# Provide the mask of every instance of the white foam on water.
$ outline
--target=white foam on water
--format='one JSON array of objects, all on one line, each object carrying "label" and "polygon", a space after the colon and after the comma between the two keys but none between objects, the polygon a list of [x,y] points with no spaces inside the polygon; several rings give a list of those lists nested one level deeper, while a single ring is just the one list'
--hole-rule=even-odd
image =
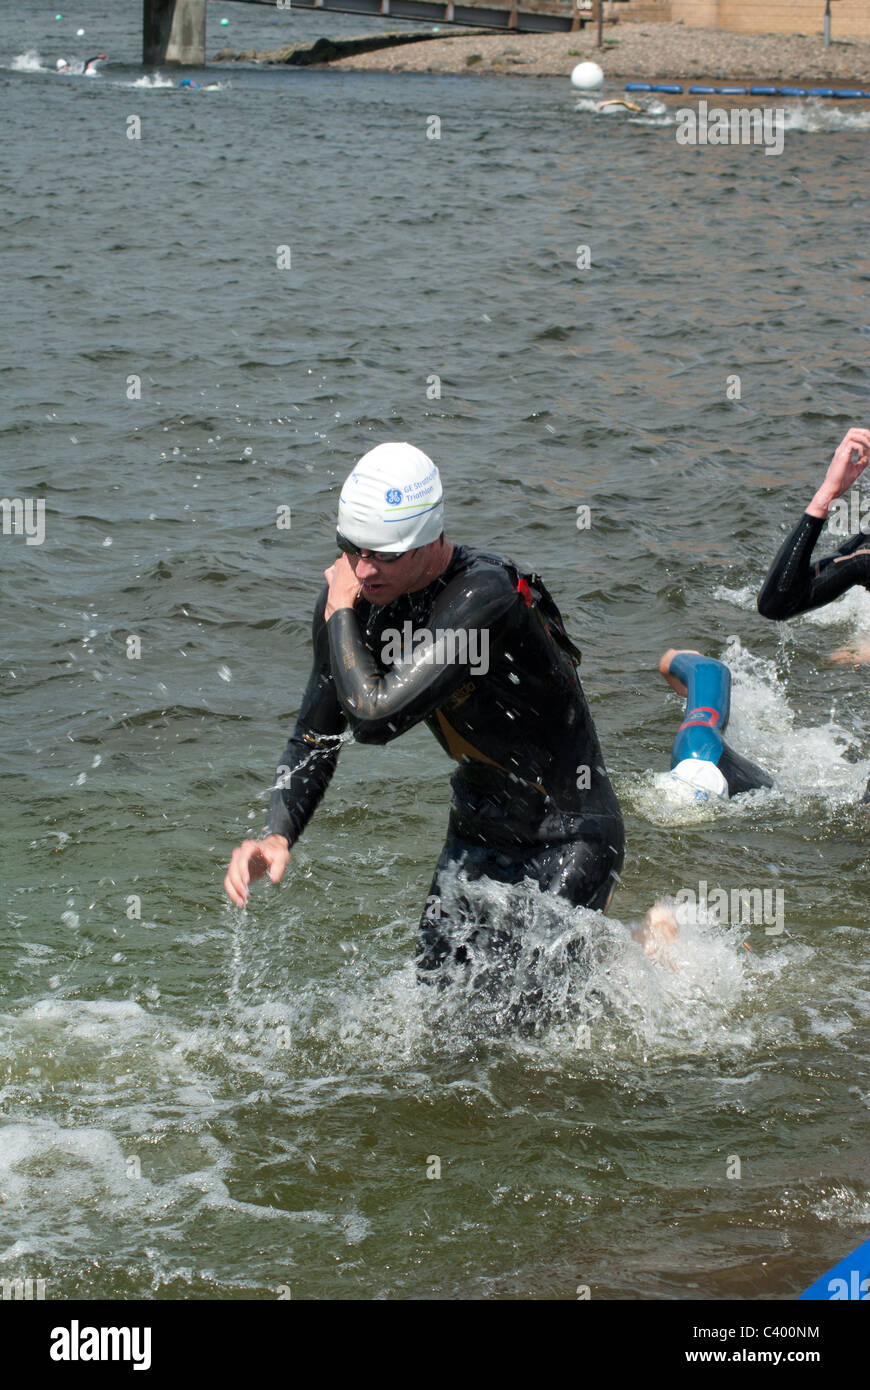
[{"label": "white foam on water", "polygon": [[846,1185],[838,1185],[831,1192],[812,1207],[814,1214],[823,1220],[847,1221],[862,1224],[870,1223],[870,1201],[866,1196],[862,1196]]},{"label": "white foam on water", "polygon": [[751,654],[736,636],[731,636],[721,658],[732,671],[731,717],[727,733],[728,744],[766,769],[776,781],[776,793],[754,793],[755,796],[779,794],[806,814],[807,795],[820,796],[830,807],[857,802],[867,779],[860,739],[832,716],[823,725],[800,726],[789,705],[785,685],[773,662]]},{"label": "white foam on water", "polygon": [[[415,982],[412,923],[388,924],[409,957],[399,969],[383,970],[383,951],[340,957],[335,972],[288,986],[274,971],[274,945],[246,930],[240,913],[235,962],[230,951],[228,998],[220,1014],[191,1028],[130,1001],[42,999],[0,1017],[0,1048],[14,1059],[2,1098],[29,1118],[0,1126],[0,1191],[5,1208],[0,1235],[0,1265],[11,1273],[27,1272],[35,1260],[72,1262],[109,1240],[116,1255],[141,1265],[144,1253],[153,1287],[208,1274],[186,1271],[183,1240],[176,1257],[159,1232],[182,1233],[201,1218],[216,1236],[239,1229],[250,1240],[250,1221],[288,1222],[288,1236],[311,1224],[333,1230],[347,1247],[364,1244],[372,1225],[356,1210],[295,1210],[235,1199],[231,1192],[238,1114],[253,1106],[274,1105],[289,1127],[273,1163],[306,1156],[303,1122],[321,1122],[324,1109],[395,1095],[398,1087],[421,1097],[443,1087],[443,1070],[432,1059],[482,1059],[470,1081],[464,1071],[460,1087],[475,1085],[487,1098],[487,1062],[514,1058],[526,1069],[588,1071],[633,1087],[641,1064],[751,1053],[805,1037],[806,979],[813,948],[781,939],[770,950],[741,926],[720,926],[705,912],[679,907],[680,934],[652,960],[631,936],[633,924],[569,905],[528,883],[516,887],[460,878],[442,885],[445,912],[462,896],[471,921],[513,927],[520,935],[516,957],[489,955],[471,925],[465,932],[470,966],[455,970],[448,990]],[[842,1038],[848,1019],[841,1006],[831,1011],[816,981],[817,1036]],[[75,1128],[66,1116],[70,1105],[88,1120]]]},{"label": "white foam on water", "polygon": [[[267,963],[270,950],[240,922],[227,1032],[200,1045],[224,1047],[224,1063],[238,1072],[249,1071],[300,1115],[362,1088],[374,1098],[397,1085],[429,1091],[433,1084],[433,1057],[519,1052],[543,1065],[613,1055],[632,1068],[641,1055],[718,1056],[724,1045],[744,1054],[758,1047],[817,1038],[841,1047],[858,1017],[870,1017],[870,991],[845,985],[843,950],[852,953],[851,939],[837,948],[825,923],[826,959],[833,948],[840,963],[831,999],[825,981],[835,978],[826,966],[815,981],[813,1007],[806,999],[806,971],[816,954],[813,946],[766,927],[780,922],[718,923],[716,913],[679,908],[680,931],[676,943],[653,960],[631,936],[638,923],[574,907],[528,882],[514,887],[485,880],[469,883],[462,877],[442,881],[442,910],[465,926],[450,928],[454,945],[465,944],[469,963],[446,968],[449,988],[439,988],[437,971],[418,984],[413,959],[416,921],[395,922],[379,927],[377,943],[359,938],[359,952],[339,955],[326,977],[299,982],[297,970],[285,985]],[[770,689],[771,670],[748,656],[745,665],[736,647],[729,653],[743,680],[759,683],[759,723],[778,714],[781,692]],[[682,875],[687,885],[709,877],[711,894],[717,885],[708,869],[695,871],[689,864]],[[744,798],[764,815],[777,793],[760,792]],[[493,926],[516,933],[513,951],[492,940]],[[595,1040],[585,1055],[576,1034],[588,1024]],[[402,965],[384,969],[384,946]],[[723,807],[725,814],[744,815],[737,801]],[[772,887],[769,911],[781,902]]]},{"label": "white foam on water", "polygon": [[835,98],[808,98],[797,104],[785,107],[785,130],[812,133],[821,133],[845,131],[870,131],[870,112],[864,107],[852,110],[833,105]]},{"label": "white foam on water", "polygon": [[651,959],[631,934],[636,925],[586,909],[577,909],[528,882],[517,888],[482,880],[469,884],[461,878],[443,883],[444,910],[451,911],[453,893],[460,893],[472,920],[512,924],[519,934],[518,951],[493,951],[485,929],[475,938],[473,926],[464,932],[470,964],[449,970],[452,986],[423,1000],[428,1028],[441,1046],[452,1040],[456,1046],[486,1039],[536,1054],[544,1066],[568,1052],[574,1061],[611,1055],[637,1059],[639,1053],[716,1053],[724,1044],[742,1050],[755,1046],[764,1030],[764,1001],[772,980],[812,955],[810,948],[785,942],[771,955],[746,948],[747,926],[720,926],[713,913],[681,906],[676,914],[681,926],[676,940]]},{"label": "white foam on water", "polygon": [[[140,1263],[143,1232],[181,1231],[202,1217],[214,1239],[220,1240],[222,1227],[228,1240],[237,1227],[251,1240],[251,1222],[283,1223],[289,1232],[313,1223],[334,1228],[347,1246],[360,1245],[372,1231],[368,1219],[356,1211],[294,1211],[232,1198],[226,1181],[232,1157],[207,1131],[196,1138],[203,1166],[175,1175],[151,1179],[143,1170],[150,1161],[147,1142],[137,1136],[141,1168],[131,1166],[131,1157],[113,1133],[103,1127],[67,1127],[51,1120],[0,1125],[0,1193],[3,1199],[3,1221],[0,1225],[0,1265],[5,1277],[24,1276],[37,1258],[44,1270],[55,1258],[76,1265],[85,1251],[104,1247],[108,1235],[114,1257]],[[171,1246],[146,1250],[154,1289],[169,1280],[201,1278],[203,1272],[179,1268]],[[288,1245],[285,1258],[292,1264],[292,1250]]]},{"label": "white foam on water", "polygon": [[[822,134],[845,131],[860,132],[870,131],[870,112],[864,104],[852,109],[834,104],[836,99],[822,98],[787,99],[773,96],[765,99],[768,105],[784,112],[784,133],[795,132]],[[679,111],[684,109],[698,110],[698,102],[703,99],[708,104],[708,121],[713,122],[713,110],[761,109],[758,99],[747,97],[745,104],[737,97],[723,97],[719,106],[716,94],[675,94],[671,105],[643,94],[631,94],[628,98],[644,105],[644,112],[635,113],[623,108],[606,108],[599,113],[597,100],[578,98],[574,110],[607,115],[621,110],[631,124],[671,127],[676,125]]]},{"label": "white foam on water", "polygon": [[713,590],[713,598],[718,601],[728,602],[745,611],[756,611],[757,589],[747,586],[737,589],[719,585]]},{"label": "white foam on water", "polygon": [[13,57],[9,67],[11,71],[26,72],[37,72],[54,71],[54,65],[49,66],[45,65],[37,50],[33,49]]},{"label": "white foam on water", "polygon": [[[114,1253],[138,1260],[144,1228],[181,1230],[202,1214],[250,1232],[250,1221],[316,1222],[334,1227],[348,1246],[363,1242],[371,1229],[366,1218],[354,1211],[296,1211],[234,1198],[228,1185],[233,1169],[233,1148],[209,1129],[216,1116],[233,1113],[240,1104],[268,1101],[269,1093],[258,1089],[246,1095],[233,1078],[228,1086],[214,1073],[213,1060],[232,1050],[233,1036],[224,1023],[193,1032],[152,1016],[132,1001],[69,1001],[48,999],[0,1017],[0,1042],[13,1061],[1,1096],[5,1108],[15,1104],[18,1113],[59,1111],[61,1116],[0,1124],[0,1265],[15,1272],[26,1256],[77,1262],[82,1251],[104,1245],[108,1230]],[[71,1124],[65,1117],[69,1107],[93,1116],[93,1123]],[[248,1069],[257,1074],[257,1059],[247,1058]],[[165,1277],[181,1277],[176,1268]]]},{"label": "white foam on water", "polygon": [[[862,586],[854,586],[838,599],[789,621],[788,626],[792,632],[799,631],[801,625],[805,623],[812,626],[825,627],[848,625],[853,627],[858,637],[870,638],[870,592]],[[725,586],[718,586],[713,592],[713,599],[730,603],[746,612],[756,612],[758,590],[748,586],[733,590]]]},{"label": "white foam on water", "polygon": [[176,83],[172,78],[166,77],[159,73],[147,74],[129,82],[118,82],[113,85],[139,90],[168,88],[175,87]]},{"label": "white foam on water", "polygon": [[842,625],[852,626],[856,637],[870,638],[870,592],[862,586],[854,586],[838,599],[831,603],[812,611],[793,621],[796,623],[805,622],[812,626],[823,627]]}]

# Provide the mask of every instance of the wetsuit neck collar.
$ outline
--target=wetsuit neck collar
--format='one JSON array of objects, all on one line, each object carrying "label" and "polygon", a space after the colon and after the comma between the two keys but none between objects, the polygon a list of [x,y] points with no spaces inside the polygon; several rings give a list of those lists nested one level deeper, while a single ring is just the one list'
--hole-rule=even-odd
[{"label": "wetsuit neck collar", "polygon": [[388,605],[372,612],[382,614],[405,610],[413,619],[418,616],[422,619],[428,613],[435,598],[443,589],[461,566],[467,563],[468,551],[466,547],[454,544],[451,557],[444,571],[423,588],[401,594]]}]

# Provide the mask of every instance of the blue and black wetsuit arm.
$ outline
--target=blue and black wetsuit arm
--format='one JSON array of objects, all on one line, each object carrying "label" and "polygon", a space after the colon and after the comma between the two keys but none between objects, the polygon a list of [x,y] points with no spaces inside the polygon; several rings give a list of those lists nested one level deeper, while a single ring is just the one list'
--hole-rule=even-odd
[{"label": "blue and black wetsuit arm", "polygon": [[778,621],[788,619],[831,602],[855,584],[870,586],[870,536],[860,533],[850,538],[833,554],[811,564],[811,555],[826,521],[805,513],[778,553],[758,597],[757,603],[759,614]]},{"label": "blue and black wetsuit arm", "polygon": [[325,586],[316,605],[312,631],[314,662],[294,730],[287,744],[276,774],[276,782],[270,805],[267,834],[282,834],[291,846],[298,840],[324,794],[334,772],[347,721],[339,703],[330,669],[329,644],[324,617],[327,590]]},{"label": "blue and black wetsuit arm", "polygon": [[365,642],[359,616],[352,608],[337,609],[327,624],[337,698],[349,719],[357,741],[386,744],[438,709],[459,686],[487,669],[480,655],[485,652],[488,665],[490,648],[508,631],[514,618],[524,606],[504,568],[493,566],[471,576],[459,576],[439,595],[426,617],[426,630],[436,637],[439,631],[449,635],[442,643],[413,644],[410,661],[383,671]]},{"label": "blue and black wetsuit arm", "polygon": [[687,687],[687,703],[685,716],[673,744],[671,763],[672,768],[682,761],[695,758],[711,762],[719,768],[727,783],[730,796],[762,787],[773,787],[772,779],[758,766],[729,747],[723,737],[729,721],[731,678],[729,668],[720,661],[690,652],[679,652],[670,662],[669,672]]}]

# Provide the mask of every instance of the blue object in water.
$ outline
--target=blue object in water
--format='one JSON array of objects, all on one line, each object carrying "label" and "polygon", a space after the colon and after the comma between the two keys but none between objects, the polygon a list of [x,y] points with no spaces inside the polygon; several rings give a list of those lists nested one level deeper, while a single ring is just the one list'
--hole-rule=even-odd
[{"label": "blue object in water", "polygon": [[834,96],[838,98],[860,98],[864,97],[865,93],[858,89],[839,89],[834,91]]},{"label": "blue object in water", "polygon": [[689,88],[689,94],[716,94],[716,88],[711,86],[694,85]]},{"label": "blue object in water", "polygon": [[754,95],[777,95],[777,89],[773,86],[757,85],[749,88],[749,94]]},{"label": "blue object in water", "polygon": [[724,87],[717,89],[718,94],[723,95],[742,95],[747,94],[747,88],[742,86],[732,86],[730,87]]},{"label": "blue object in water", "polygon": [[690,653],[680,653],[671,661],[670,672],[687,687],[687,704],[685,716],[674,741],[671,756],[671,769],[686,759],[698,759],[718,765],[723,749],[722,733],[727,726],[730,709],[731,678],[729,668],[723,663],[711,658]]},{"label": "blue object in water", "polygon": [[870,1301],[870,1240],[868,1240],[828,1271],[799,1297],[801,1301]]},{"label": "blue object in water", "polygon": [[652,87],[652,91],[674,94],[682,94],[684,89],[680,84],[657,84]]},{"label": "blue object in water", "polygon": [[808,95],[807,90],[797,87],[783,87],[779,89],[778,94],[783,96],[800,97],[804,97]]},{"label": "blue object in water", "polygon": [[654,90],[651,83],[627,83],[625,86],[625,91],[641,91],[646,92]]},{"label": "blue object in water", "polygon": [[178,86],[181,88],[199,88],[200,84],[194,82],[190,79],[184,79],[179,82]]},{"label": "blue object in water", "polygon": [[813,88],[808,90],[808,96],[825,97],[830,97],[834,96],[834,89],[826,88]]}]

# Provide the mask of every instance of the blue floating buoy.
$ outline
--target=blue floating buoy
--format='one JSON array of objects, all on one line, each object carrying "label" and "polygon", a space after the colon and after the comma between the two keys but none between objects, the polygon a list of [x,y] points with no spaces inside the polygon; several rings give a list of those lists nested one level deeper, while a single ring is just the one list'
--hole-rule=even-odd
[{"label": "blue floating buoy", "polygon": [[749,94],[756,95],[777,95],[777,89],[773,86],[758,85],[749,88]]},{"label": "blue floating buoy", "polygon": [[651,90],[659,92],[673,94],[683,94],[683,87],[678,84],[659,83],[653,86]]},{"label": "blue floating buoy", "polygon": [[626,83],[624,91],[640,91],[647,92],[653,90],[652,84],[648,83]]},{"label": "blue floating buoy", "polygon": [[718,94],[725,95],[742,95],[747,93],[747,88],[740,86],[732,86],[730,87],[724,87],[717,89]]},{"label": "blue floating buoy", "polygon": [[854,89],[839,89],[834,92],[834,96],[838,98],[861,98],[865,95],[862,90]]},{"label": "blue floating buoy", "polygon": [[808,96],[825,97],[832,97],[834,94],[834,89],[828,88],[813,88],[808,90]]},{"label": "blue floating buoy", "polygon": [[694,85],[689,88],[689,94],[715,94],[717,88],[710,86]]},{"label": "blue floating buoy", "polygon": [[783,96],[804,97],[807,95],[807,90],[797,87],[783,87],[779,89],[778,94]]}]

